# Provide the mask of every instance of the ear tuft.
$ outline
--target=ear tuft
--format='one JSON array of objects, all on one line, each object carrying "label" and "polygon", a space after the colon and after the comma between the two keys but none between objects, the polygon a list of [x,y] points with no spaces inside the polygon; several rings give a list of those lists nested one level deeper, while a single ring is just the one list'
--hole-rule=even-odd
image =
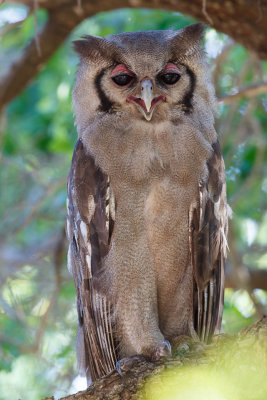
[{"label": "ear tuft", "polygon": [[201,22],[193,24],[192,24],[184,28],[183,28],[179,31],[181,36],[187,38],[187,40],[195,41],[197,42],[202,40],[207,26],[205,23]]},{"label": "ear tuft", "polygon": [[174,54],[179,54],[179,56],[183,55],[187,57],[196,54],[201,54],[202,48],[202,42],[205,31],[206,25],[203,23],[197,23],[185,27],[176,32],[172,40],[172,50]]},{"label": "ear tuft", "polygon": [[91,58],[101,54],[101,50],[103,47],[105,43],[105,39],[95,36],[86,35],[82,36],[82,40],[78,40],[71,42],[73,43],[73,47],[76,53],[82,57],[89,57]]},{"label": "ear tuft", "polygon": [[74,50],[76,53],[82,56],[86,56],[86,55],[88,52],[88,43],[84,40],[76,40],[72,42]]},{"label": "ear tuft", "polygon": [[89,58],[93,62],[97,62],[97,63],[101,60],[112,60],[117,57],[118,58],[122,58],[122,50],[119,45],[111,41],[101,37],[88,35],[85,35],[81,37],[85,40],[79,40],[73,41],[73,45],[74,49],[78,54],[82,58]]}]

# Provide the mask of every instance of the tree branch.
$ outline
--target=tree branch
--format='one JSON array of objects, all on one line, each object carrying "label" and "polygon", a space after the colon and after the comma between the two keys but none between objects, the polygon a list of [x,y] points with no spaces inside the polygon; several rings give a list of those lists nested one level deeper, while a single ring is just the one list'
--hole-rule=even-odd
[{"label": "tree branch", "polygon": [[247,268],[242,265],[242,258],[240,254],[237,250],[235,228],[231,220],[229,224],[228,239],[229,244],[230,242],[230,247],[229,258],[231,262],[232,268],[232,272],[233,280],[238,288],[246,289],[250,297],[253,302],[258,316],[261,317],[267,313],[264,307],[256,298],[254,294],[253,289],[250,278],[251,277]]},{"label": "tree branch", "polygon": [[[175,2],[171,0],[159,0],[155,1],[145,0],[102,0],[98,2],[91,0],[85,2],[70,0],[42,0],[39,6],[48,10],[50,17],[39,37],[40,47],[42,53],[39,57],[34,38],[22,55],[10,68],[9,72],[0,79],[1,90],[0,95],[0,109],[2,108],[23,90],[28,83],[34,78],[49,58],[65,39],[74,27],[86,18],[98,12],[119,8],[128,7],[160,8],[188,14],[199,20],[209,19],[214,28],[229,35],[234,39],[258,54],[260,58],[267,58],[267,3],[261,3],[260,8],[245,0],[236,1],[232,0],[217,0],[206,2],[202,0],[182,0]],[[16,1],[32,7],[32,0],[18,0]]]},{"label": "tree branch", "polygon": [[219,102],[223,102],[226,104],[228,104],[239,99],[244,97],[246,98],[250,98],[263,94],[267,92],[267,82],[263,82],[261,83],[253,84],[242,89],[240,89],[237,93],[229,95],[224,96],[220,96],[218,99]]},{"label": "tree branch", "polygon": [[[6,74],[0,78],[0,83],[1,90],[0,93],[0,110],[22,91],[25,87],[38,73],[42,69],[46,62],[67,37],[71,31],[82,19],[80,16],[74,15],[72,14],[70,19],[71,8],[66,12],[62,11],[61,16],[57,13],[51,16],[39,36],[38,40],[41,51],[41,55],[38,54],[38,48],[36,45],[36,41],[34,38],[25,49],[21,57],[12,64]],[[66,18],[66,22],[62,24],[62,19],[65,13]]]},{"label": "tree branch", "polygon": [[[106,10],[129,7],[152,8],[165,9],[179,12],[190,15],[199,20],[209,21],[214,28],[228,35],[249,49],[257,53],[259,57],[263,59],[267,58],[267,43],[266,39],[267,33],[267,2],[260,1],[256,7],[254,2],[243,0],[214,0],[210,1],[200,0],[181,0],[177,1],[171,0],[112,0],[102,0],[98,2],[91,0],[84,1],[72,0],[43,0],[39,3],[41,7],[51,11],[62,8],[72,8],[76,7],[76,13],[79,8],[83,10],[83,18],[88,17],[88,11],[95,13]],[[32,0],[17,0],[17,2],[32,6]]]},{"label": "tree branch", "polygon": [[216,89],[216,93],[218,93],[219,81],[219,79],[221,75],[222,70],[221,72],[222,67],[230,52],[233,48],[235,46],[235,42],[234,41],[230,39],[223,48],[214,61],[215,65],[215,67],[213,73],[213,80],[215,84]]},{"label": "tree branch", "polygon": [[[266,290],[267,292],[267,270],[261,269],[246,269],[248,276],[249,286],[251,290],[258,289]],[[237,284],[237,283],[232,274],[227,274],[226,276],[226,280],[225,284],[226,288],[240,289],[242,287]]]},{"label": "tree branch", "polygon": [[[147,381],[147,377],[151,376],[154,385],[162,390],[163,397],[170,392],[171,387],[178,393],[184,381],[184,376],[190,367],[196,369],[199,365],[202,374],[205,367],[209,367],[208,371],[209,377],[212,371],[219,371],[226,376],[233,373],[240,375],[241,371],[248,371],[250,381],[249,385],[257,385],[255,381],[256,375],[259,379],[258,385],[264,392],[266,389],[266,361],[264,355],[267,349],[267,317],[263,317],[262,319],[249,327],[242,330],[240,333],[233,337],[226,335],[221,335],[215,336],[212,344],[208,345],[198,342],[186,337],[182,337],[174,348],[174,358],[156,363],[152,363],[144,360],[136,363],[128,372],[124,372],[121,377],[115,370],[107,376],[96,381],[85,391],[81,392],[63,398],[60,400],[91,400],[146,399],[153,399],[153,396],[149,396],[144,395],[145,391],[141,391]],[[231,382],[229,382],[228,392],[236,389],[231,387]],[[166,374],[170,373],[171,379],[166,380]],[[265,398],[258,396],[255,392],[255,398]],[[157,399],[161,398],[159,393],[157,393]],[[254,369],[254,373],[251,369],[252,365]],[[235,398],[231,394],[229,398]],[[45,400],[53,400],[53,396],[51,398]],[[189,390],[193,388],[188,387]]]},{"label": "tree branch", "polygon": [[54,286],[47,309],[42,316],[40,323],[35,335],[35,341],[29,346],[20,346],[20,351],[23,353],[36,353],[39,351],[44,333],[50,316],[56,305],[58,297],[58,293],[60,289],[62,279],[61,274],[61,268],[63,263],[64,255],[64,249],[66,242],[65,234],[65,230],[66,229],[62,228],[60,237],[58,239],[54,252],[54,274],[55,272]]}]

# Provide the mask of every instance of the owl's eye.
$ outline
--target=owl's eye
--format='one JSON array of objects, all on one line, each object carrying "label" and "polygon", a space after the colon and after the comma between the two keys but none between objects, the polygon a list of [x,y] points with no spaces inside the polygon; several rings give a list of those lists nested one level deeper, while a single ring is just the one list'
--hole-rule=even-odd
[{"label": "owl's eye", "polygon": [[118,75],[113,77],[112,79],[117,85],[121,86],[125,86],[131,82],[133,78],[133,77],[127,74],[121,74],[123,75]]},{"label": "owl's eye", "polygon": [[173,73],[169,72],[168,73],[162,74],[160,77],[160,78],[165,84],[172,85],[176,83],[180,78],[181,75],[177,73]]}]

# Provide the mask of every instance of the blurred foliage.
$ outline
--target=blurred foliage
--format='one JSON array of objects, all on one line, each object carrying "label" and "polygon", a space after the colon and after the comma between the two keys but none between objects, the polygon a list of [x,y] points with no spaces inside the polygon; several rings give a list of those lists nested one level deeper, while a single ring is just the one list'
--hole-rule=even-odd
[{"label": "blurred foliage", "polygon": [[[1,224],[0,229],[0,279],[1,283],[0,300],[0,389],[0,400],[5,398],[5,392],[9,391],[9,399],[36,399],[49,394],[59,397],[78,390],[75,356],[75,334],[77,323],[74,286],[65,266],[66,243],[64,235],[66,180],[76,136],[71,105],[71,93],[78,59],[72,50],[71,41],[85,34],[104,36],[108,34],[129,31],[173,28],[178,29],[195,21],[181,14],[155,10],[125,9],[97,15],[83,22],[53,56],[38,76],[7,108],[1,116],[0,201]],[[236,263],[231,250],[227,268],[237,270],[243,266],[251,268],[267,268],[266,242],[267,232],[267,119],[266,115],[267,95],[248,100],[242,99],[228,105],[219,102],[217,124],[226,164],[229,202],[233,210],[230,247],[236,250],[240,256],[240,266]],[[211,61],[218,95],[234,93],[241,87],[267,78],[267,62],[261,62],[239,45],[228,46],[231,40],[227,37],[209,28],[205,40],[207,53]],[[245,290],[236,291],[228,289],[226,293],[223,325],[226,332],[234,333],[257,319],[256,309],[267,304],[266,292],[256,290],[253,297]],[[5,72],[34,34],[34,21],[32,15],[0,36],[0,73]],[[5,4],[0,7],[0,25],[24,19],[29,11],[24,6]],[[39,10],[37,17],[38,30],[42,27],[47,18],[46,12]]]},{"label": "blurred foliage", "polygon": [[150,377],[144,387],[142,393],[142,400],[234,400],[266,400],[267,386],[266,375],[267,369],[266,360],[262,353],[266,354],[266,336],[261,341],[253,336],[247,336],[242,341],[242,336],[232,341],[230,340],[223,341],[221,337],[214,350],[213,348],[207,350],[208,355],[197,351],[195,357],[193,351],[190,352],[190,358],[187,351],[180,355],[180,359],[183,365],[178,367],[168,366],[162,373]]}]

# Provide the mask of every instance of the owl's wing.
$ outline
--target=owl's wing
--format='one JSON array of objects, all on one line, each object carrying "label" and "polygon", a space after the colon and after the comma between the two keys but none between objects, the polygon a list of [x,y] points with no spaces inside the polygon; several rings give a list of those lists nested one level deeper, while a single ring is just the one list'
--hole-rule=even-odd
[{"label": "owl's wing", "polygon": [[219,333],[221,325],[224,298],[225,264],[227,245],[228,219],[228,209],[226,197],[225,171],[224,162],[221,153],[219,142],[213,144],[213,154],[208,163],[208,176],[206,180],[199,185],[199,198],[197,202],[191,205],[189,216],[189,237],[191,262],[193,266],[194,276],[194,326],[201,340],[208,342],[214,333]]},{"label": "owl's wing", "polygon": [[115,217],[115,209],[109,179],[95,164],[94,158],[86,153],[82,141],[78,140],[75,147],[68,180],[67,199],[67,235],[69,240],[68,263],[69,268],[73,275],[76,291],[79,326],[77,334],[77,354],[79,370],[87,375],[87,378],[94,380],[108,373],[115,368],[116,354],[113,336],[112,315],[111,305],[104,295],[98,293],[93,287],[92,277],[100,271],[103,259],[108,253]]}]

